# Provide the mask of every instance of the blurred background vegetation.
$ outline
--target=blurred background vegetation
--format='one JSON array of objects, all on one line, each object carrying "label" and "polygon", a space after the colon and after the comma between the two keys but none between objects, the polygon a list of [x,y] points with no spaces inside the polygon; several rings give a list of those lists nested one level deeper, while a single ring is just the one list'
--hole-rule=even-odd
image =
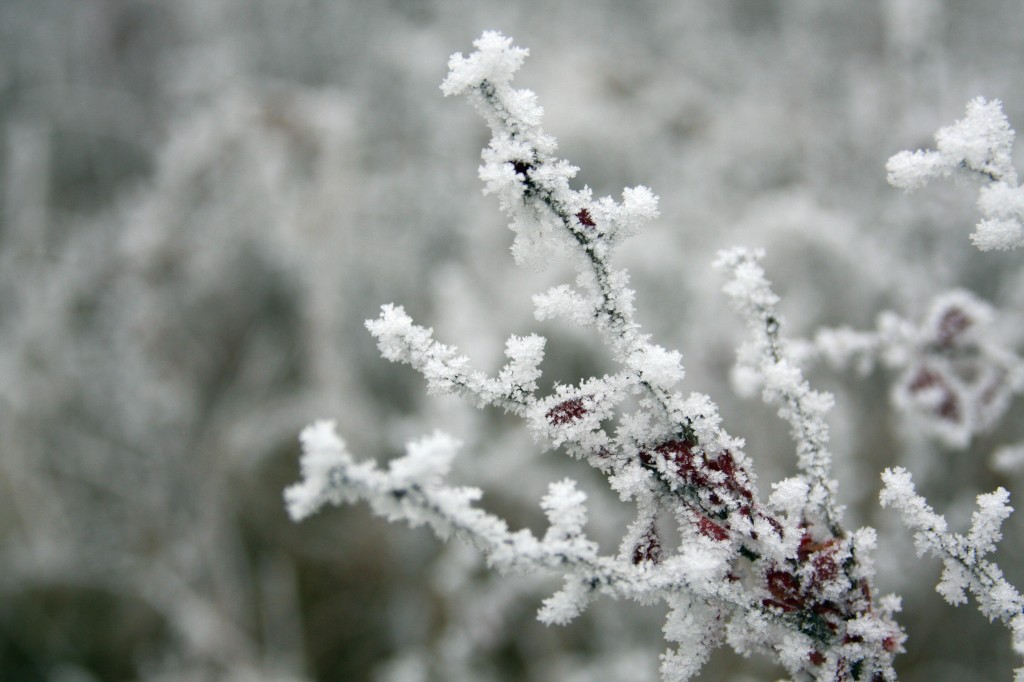
[{"label": "blurred background vegetation", "polygon": [[[614,551],[624,515],[597,477],[555,452],[541,453],[508,418],[425,396],[416,374],[381,361],[361,322],[394,300],[485,369],[497,368],[509,332],[548,334],[547,380],[573,381],[608,367],[603,348],[577,330],[533,321],[529,296],[568,276],[564,263],[541,273],[516,271],[506,250],[511,240],[491,197],[481,197],[474,170],[488,133],[469,108],[439,94],[448,59],[486,29],[499,29],[533,52],[517,83],[537,91],[562,152],[599,195],[643,183],[662,196],[662,219],[622,249],[638,292],[639,317],[661,344],[684,352],[688,389],[707,392],[720,402],[728,431],[746,438],[764,489],[793,468],[792,445],[768,408],[733,396],[727,379],[740,327],[726,314],[710,262],[716,249],[739,243],[768,248],[767,268],[783,297],[792,335],[810,335],[818,324],[869,327],[883,308],[919,320],[935,291],[961,284],[1017,317],[1024,310],[1019,254],[978,254],[967,243],[975,219],[971,189],[946,186],[908,198],[885,185],[884,160],[900,149],[922,147],[976,95],[1003,99],[1010,122],[1024,127],[1023,5],[1015,0],[887,0],[829,3],[808,0],[475,2],[448,0],[2,0],[0,9],[0,679],[16,682],[120,680],[654,680],[662,613],[605,603],[569,628],[546,629],[532,620],[547,580],[493,580],[471,552],[373,518],[362,508],[333,509],[297,527],[285,515],[280,491],[297,477],[297,432],[315,418],[335,418],[354,451],[380,460],[396,455],[406,439],[442,426],[468,443],[456,475],[487,490],[484,505],[536,530],[542,518],[536,505],[548,481],[572,474],[592,493],[594,535]],[[914,436],[888,403],[890,376],[859,377],[821,370],[813,380],[838,394],[833,426],[848,524],[880,527],[880,588],[903,593],[909,652],[898,660],[902,680],[1007,680],[1012,662],[1008,637],[970,609],[949,609],[932,590],[939,567],[916,559],[894,518],[877,510],[878,471],[891,464],[909,466],[929,499],[954,519],[965,519],[976,494],[1002,484],[1019,496],[1021,478],[991,471],[988,458],[995,444],[1023,436],[1018,402],[998,430],[959,452]],[[722,652],[701,679],[775,679],[781,671]],[[1009,541],[997,557],[1017,585],[1024,584],[1024,543]],[[1019,349],[1022,326],[1011,316],[1006,343]]]}]

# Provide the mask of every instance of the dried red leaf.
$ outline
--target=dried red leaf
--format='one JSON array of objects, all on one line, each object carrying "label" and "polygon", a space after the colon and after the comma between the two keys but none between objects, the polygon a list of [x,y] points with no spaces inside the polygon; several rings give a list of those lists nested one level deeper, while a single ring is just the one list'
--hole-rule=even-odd
[{"label": "dried red leaf", "polygon": [[944,312],[939,322],[936,337],[937,343],[942,346],[947,346],[952,345],[961,334],[967,329],[974,324],[974,321],[969,315],[959,308],[953,307]]},{"label": "dried red leaf", "polygon": [[704,536],[720,542],[729,539],[729,534],[728,529],[720,525],[703,516],[698,516],[698,524],[699,532]]},{"label": "dried red leaf", "polygon": [[632,558],[632,564],[637,565],[647,562],[660,563],[663,557],[662,546],[656,529],[653,524],[648,529],[634,548]]},{"label": "dried red leaf", "polygon": [[588,412],[581,398],[574,398],[563,402],[556,405],[548,411],[545,415],[550,424],[557,426],[576,422]]}]

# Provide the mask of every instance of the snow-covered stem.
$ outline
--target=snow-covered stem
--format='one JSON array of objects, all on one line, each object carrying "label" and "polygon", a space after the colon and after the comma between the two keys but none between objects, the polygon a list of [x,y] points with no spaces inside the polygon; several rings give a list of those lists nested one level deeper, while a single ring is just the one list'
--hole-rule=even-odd
[{"label": "snow-covered stem", "polygon": [[[1014,509],[1008,505],[1009,493],[1001,487],[990,493],[977,496],[978,509],[973,515],[971,529],[967,535],[950,532],[945,518],[934,511],[923,497],[916,492],[910,473],[901,466],[885,470],[882,475],[884,487],[880,494],[882,507],[892,507],[899,511],[905,524],[914,532],[914,539],[919,555],[927,552],[943,560],[944,570],[936,589],[949,604],[956,606],[967,602],[966,591],[975,597],[978,610],[990,620],[998,620],[1011,630],[1013,647],[1018,654],[1024,655],[1024,598],[1004,577],[999,565],[983,557],[995,550],[997,544],[1002,538],[1001,525]],[[1023,667],[1016,670],[1017,680],[1024,676]]]},{"label": "snow-covered stem", "polygon": [[484,373],[470,371],[468,358],[459,354],[456,348],[434,341],[432,330],[416,325],[401,306],[384,305],[379,319],[366,321],[366,327],[378,340],[382,356],[388,360],[407,364],[424,375],[428,382],[428,392],[432,394],[454,393],[479,405],[495,405],[512,414],[523,417],[532,403],[530,396],[537,387],[536,380],[541,375],[538,366],[543,358],[545,339],[536,335],[510,338],[506,345],[506,354],[510,361],[498,378],[489,378]]},{"label": "snow-covered stem", "polygon": [[752,336],[751,341],[740,349],[740,361],[763,382],[763,397],[766,402],[780,404],[779,416],[790,424],[792,436],[797,446],[798,468],[811,486],[802,515],[807,522],[822,521],[835,537],[842,537],[841,510],[836,501],[837,482],[831,478],[832,456],[829,446],[829,429],[824,416],[834,403],[831,394],[812,391],[781,337],[782,320],[776,309],[779,298],[773,291],[759,262],[764,256],[764,252],[735,248],[720,254],[715,266],[730,269],[732,276],[725,289],[739,313],[744,317]]}]

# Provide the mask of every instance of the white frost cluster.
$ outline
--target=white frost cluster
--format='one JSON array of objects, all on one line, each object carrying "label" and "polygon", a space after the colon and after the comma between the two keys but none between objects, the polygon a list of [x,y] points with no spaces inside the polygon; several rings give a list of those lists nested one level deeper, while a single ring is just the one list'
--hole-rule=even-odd
[{"label": "white frost cluster", "polygon": [[1011,445],[1003,446],[995,451],[992,456],[992,466],[994,470],[1007,474],[1020,474],[1024,469],[1024,442]]},{"label": "white frost cluster", "polygon": [[341,499],[330,481],[331,472],[338,468],[350,464],[352,460],[344,442],[336,433],[335,422],[323,420],[315,423],[305,428],[299,437],[303,447],[303,456],[300,461],[302,481],[288,488],[285,493],[286,506],[293,520],[299,521],[314,513],[327,502],[339,503]]},{"label": "white frost cluster", "polygon": [[441,88],[445,96],[462,95],[475,88],[483,81],[488,80],[498,86],[507,86],[510,82],[529,54],[529,49],[513,46],[512,39],[494,31],[486,31],[473,44],[478,49],[467,58],[460,53],[453,54],[448,63],[449,73],[442,83]]},{"label": "white frost cluster", "polygon": [[636,370],[642,380],[660,388],[668,390],[683,379],[685,374],[682,364],[682,355],[677,351],[669,351],[658,345],[651,345],[638,350],[629,360],[629,365]]},{"label": "white frost cluster", "polygon": [[1000,100],[986,101],[980,97],[968,102],[965,118],[938,131],[935,135],[937,150],[900,152],[889,159],[887,166],[889,183],[911,191],[922,187],[934,179],[959,174],[979,176],[988,183],[979,190],[978,207],[984,217],[977,225],[970,239],[981,251],[1014,249],[1024,244],[1024,188],[1018,182],[1017,173],[1012,163],[1012,150],[1015,134],[1004,115]]}]

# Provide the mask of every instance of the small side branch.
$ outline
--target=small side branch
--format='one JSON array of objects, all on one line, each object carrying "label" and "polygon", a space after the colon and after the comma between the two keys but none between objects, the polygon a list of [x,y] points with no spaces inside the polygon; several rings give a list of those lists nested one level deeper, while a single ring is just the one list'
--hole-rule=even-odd
[{"label": "small side branch", "polygon": [[781,320],[776,310],[778,296],[773,292],[760,264],[763,252],[739,248],[721,252],[715,266],[730,269],[731,277],[724,289],[747,324],[753,339],[740,350],[740,360],[762,380],[765,402],[780,404],[779,415],[790,424],[792,436],[796,444],[799,470],[810,484],[804,516],[809,520],[821,518],[835,538],[844,534],[840,524],[840,509],[835,499],[837,484],[831,477],[832,455],[829,446],[829,428],[824,417],[833,404],[831,394],[813,391],[803,376],[798,364],[790,357],[780,336]]}]

